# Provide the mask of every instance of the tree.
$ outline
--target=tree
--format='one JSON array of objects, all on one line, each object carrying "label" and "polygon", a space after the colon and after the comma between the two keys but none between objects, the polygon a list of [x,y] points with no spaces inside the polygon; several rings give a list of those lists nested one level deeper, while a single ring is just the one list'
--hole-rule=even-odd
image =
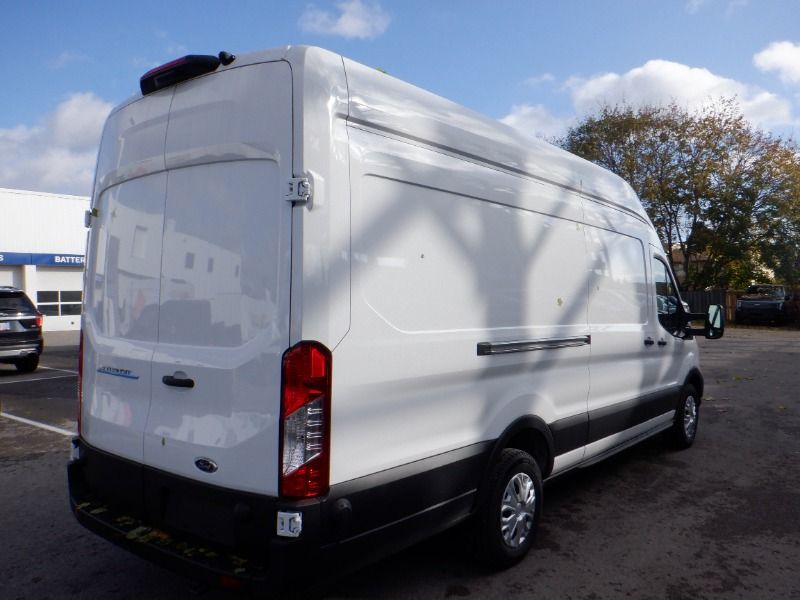
[{"label": "tree", "polygon": [[687,287],[741,286],[753,279],[765,279],[771,270],[781,280],[791,284],[800,279],[800,150],[796,144],[754,128],[743,116],[734,100],[723,100],[694,114],[676,105],[633,107],[628,105],[604,106],[571,128],[559,143],[566,149],[613,171],[628,181],[640,197],[655,226],[673,268],[680,266]]}]

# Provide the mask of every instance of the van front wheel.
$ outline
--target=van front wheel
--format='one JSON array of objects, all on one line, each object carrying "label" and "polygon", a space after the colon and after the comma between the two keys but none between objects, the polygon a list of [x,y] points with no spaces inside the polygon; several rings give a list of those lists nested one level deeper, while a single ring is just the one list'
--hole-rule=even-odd
[{"label": "van front wheel", "polygon": [[502,451],[499,459],[489,474],[486,491],[475,520],[475,549],[481,561],[493,568],[507,568],[519,562],[530,549],[540,515],[542,503],[542,478],[538,465],[529,454],[521,450],[508,448]]},{"label": "van front wheel", "polygon": [[672,427],[669,431],[669,436],[673,445],[679,449],[686,449],[692,445],[696,437],[699,420],[699,411],[700,399],[693,385],[687,383],[681,391],[681,399],[677,407],[674,422]]}]

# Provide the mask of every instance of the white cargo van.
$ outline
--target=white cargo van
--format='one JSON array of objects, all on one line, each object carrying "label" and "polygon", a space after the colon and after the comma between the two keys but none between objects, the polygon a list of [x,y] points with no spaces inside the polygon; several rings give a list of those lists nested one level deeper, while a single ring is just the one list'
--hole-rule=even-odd
[{"label": "white cargo van", "polygon": [[[724,330],[719,306],[702,315],[686,314],[655,230],[629,185],[595,165],[371,68],[317,48],[287,47],[247,55],[187,56],[145,74],[139,94],[112,111],[103,132],[90,214],[82,340],[80,431],[69,467],[71,505],[80,522],[101,535],[168,566],[207,576],[220,584],[266,588],[278,582],[294,583],[380,556],[471,518],[476,550],[491,564],[508,567],[527,553],[542,510],[542,480],[599,459],[664,430],[682,447],[695,439],[703,385],[694,333],[718,338]],[[705,328],[690,329],[694,318],[705,318]]]}]

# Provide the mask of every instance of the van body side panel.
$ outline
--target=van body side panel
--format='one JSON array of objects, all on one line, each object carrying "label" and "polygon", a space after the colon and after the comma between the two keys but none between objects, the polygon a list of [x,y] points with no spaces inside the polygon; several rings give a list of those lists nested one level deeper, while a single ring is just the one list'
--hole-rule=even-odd
[{"label": "van body side panel", "polygon": [[[658,312],[656,298],[656,290],[653,288],[653,301],[649,307],[651,313],[652,337],[666,343],[659,347],[660,352],[655,356],[651,356],[650,360],[658,363],[658,379],[655,385],[662,389],[679,389],[683,386],[690,371],[695,368],[699,368],[699,359],[696,339],[685,339],[673,336],[662,326],[658,318]],[[669,263],[660,245],[650,244],[649,248],[651,272],[655,273],[657,266]],[[689,307],[698,311],[703,311],[707,307]]]},{"label": "van body side panel", "polygon": [[595,444],[587,448],[587,453],[606,449],[636,435],[636,426],[659,414],[660,406],[655,374],[651,371],[659,366],[648,360],[655,346],[644,345],[650,326],[650,302],[647,251],[642,239],[645,229],[643,224],[632,218],[587,199],[585,203],[587,247],[593,267],[589,290],[589,319],[593,341],[591,359],[591,382],[589,398],[589,441]]},{"label": "van body side panel", "polygon": [[639,238],[589,225],[586,229],[587,243],[593,266],[590,284],[590,303],[589,316],[593,338],[591,386],[589,410],[610,406],[654,391],[652,374],[646,372],[647,363],[645,359],[650,348],[644,344],[650,315],[645,250]]},{"label": "van body side panel", "polygon": [[456,152],[467,160],[475,160],[532,179],[544,181],[576,193],[584,193],[601,198],[610,206],[616,206],[639,218],[644,223],[649,223],[649,219],[634,192],[624,180],[604,169],[544,141],[526,135],[497,121],[388,75],[375,73],[375,69],[344,59],[351,96],[350,117],[352,124],[365,123],[377,130],[402,137],[412,143],[426,144],[433,148]]},{"label": "van body side panel", "polygon": [[291,48],[286,56],[293,64],[294,97],[294,133],[298,142],[294,149],[294,175],[310,180],[312,191],[311,205],[297,204],[293,210],[292,287],[292,314],[291,339],[293,344],[301,340],[317,340],[332,350],[346,334],[350,325],[350,219],[349,152],[346,127],[348,106],[347,85],[341,57],[315,48]]},{"label": "van body side panel", "polygon": [[[229,70],[186,82],[175,89],[166,140],[167,190],[165,207],[157,345],[153,357],[152,401],[144,434],[144,464],[208,484],[255,493],[277,494],[281,360],[289,341],[289,308],[291,204],[284,199],[286,182],[291,176],[292,136],[291,103],[292,85],[289,64],[279,61]],[[171,385],[177,380],[192,380],[193,387]]]},{"label": "van body side panel", "polygon": [[345,481],[497,437],[517,417],[534,414],[549,422],[586,413],[589,344],[499,355],[478,355],[478,344],[585,337],[587,333],[586,262],[579,198],[562,189],[507,174],[358,127],[350,127],[353,212],[353,313],[351,330],[334,355],[332,482]]},{"label": "van body side panel", "polygon": [[592,337],[591,360],[591,381],[588,410],[589,428],[587,459],[647,433],[648,429],[660,429],[672,419],[680,388],[678,371],[691,342],[672,337],[658,322],[652,285],[651,247],[656,231],[634,218],[589,199],[585,199],[586,241],[593,267],[589,293],[589,320]]}]

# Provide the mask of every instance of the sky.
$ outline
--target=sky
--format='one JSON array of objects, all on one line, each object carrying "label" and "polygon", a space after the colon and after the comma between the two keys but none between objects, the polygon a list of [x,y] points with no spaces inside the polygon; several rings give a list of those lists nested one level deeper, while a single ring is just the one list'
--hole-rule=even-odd
[{"label": "sky", "polygon": [[290,44],[318,45],[379,69],[538,137],[553,139],[605,103],[665,104],[673,101],[690,110],[699,109],[720,97],[736,97],[745,116],[756,126],[782,137],[800,137],[800,0],[325,0],[305,1],[231,0],[44,1],[0,0],[0,187],[83,195],[89,195],[103,121],[112,107],[138,92],[138,78],[150,68],[187,54],[241,53]]}]

